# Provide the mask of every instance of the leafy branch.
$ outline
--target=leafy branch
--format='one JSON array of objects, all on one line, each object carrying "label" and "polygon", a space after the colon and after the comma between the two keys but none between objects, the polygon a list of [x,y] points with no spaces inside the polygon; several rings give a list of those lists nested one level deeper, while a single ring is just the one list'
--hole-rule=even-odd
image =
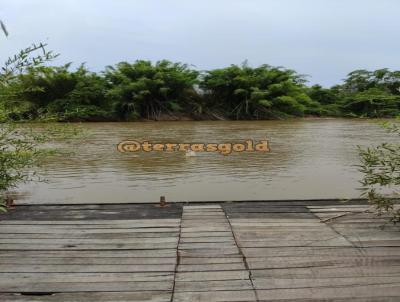
[{"label": "leafy branch", "polygon": [[[375,147],[370,147],[366,148],[358,147],[361,163],[358,167],[363,176],[361,183],[362,196],[367,197],[370,203],[374,205],[378,214],[389,213],[393,222],[400,222],[400,208],[395,206],[400,197],[400,143],[383,143]],[[388,132],[400,135],[400,124],[384,124],[383,126]]]}]

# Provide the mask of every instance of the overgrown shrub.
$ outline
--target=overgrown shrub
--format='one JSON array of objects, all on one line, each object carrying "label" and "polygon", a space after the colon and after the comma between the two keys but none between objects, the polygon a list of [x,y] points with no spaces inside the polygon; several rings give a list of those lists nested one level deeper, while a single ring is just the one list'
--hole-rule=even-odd
[{"label": "overgrown shrub", "polygon": [[207,101],[206,106],[212,110],[217,110],[224,113],[227,117],[235,119],[254,119],[277,118],[284,116],[302,116],[306,114],[319,114],[319,103],[315,102],[305,93],[304,78],[291,70],[263,65],[255,68],[249,67],[246,63],[240,66],[234,64],[226,68],[213,70],[206,72],[199,86],[204,90],[205,97]]},{"label": "overgrown shrub", "polygon": [[198,72],[189,68],[188,65],[163,60],[153,64],[149,61],[137,61],[132,64],[125,62],[118,63],[115,67],[107,67],[105,73],[105,77],[109,86],[107,93],[107,99],[113,104],[115,111],[119,118],[126,120],[133,120],[140,117],[144,118],[157,120],[162,113],[190,112],[195,105],[196,97],[196,93],[194,87],[198,80]]}]

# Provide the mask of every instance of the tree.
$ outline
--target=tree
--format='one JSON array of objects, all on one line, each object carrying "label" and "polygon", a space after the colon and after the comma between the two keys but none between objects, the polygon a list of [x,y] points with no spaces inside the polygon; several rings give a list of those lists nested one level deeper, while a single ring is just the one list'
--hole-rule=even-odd
[{"label": "tree", "polygon": [[307,93],[311,99],[323,105],[329,105],[334,104],[339,102],[340,97],[338,92],[336,88],[335,87],[331,88],[324,88],[320,85],[313,85],[313,86],[309,88]]},{"label": "tree", "polygon": [[185,110],[190,112],[190,108],[196,100],[194,86],[198,81],[198,72],[189,68],[187,64],[175,63],[165,60],[153,64],[149,61],[137,61],[132,64],[125,62],[118,63],[116,67],[107,67],[105,74],[109,87],[107,94],[107,98],[114,103],[115,112],[121,118],[125,120],[130,120],[144,117],[157,120],[162,113],[176,113]]},{"label": "tree", "polygon": [[306,93],[304,82],[304,78],[291,70],[263,65],[255,68],[249,67],[246,63],[240,66],[234,64],[226,68],[207,71],[204,76],[200,85],[204,91],[207,102],[207,106],[212,110],[220,111],[226,114],[228,118],[241,119],[259,119],[283,117],[290,115],[301,116],[305,114],[319,113],[319,104],[311,99]]},{"label": "tree", "polygon": [[357,70],[349,73],[343,84],[338,87],[340,98],[337,102],[340,106],[342,113],[352,116],[375,117],[392,117],[397,116],[400,112],[400,71],[392,71],[385,68],[373,71],[361,70]]},{"label": "tree", "polygon": [[350,94],[344,97],[344,101],[342,105],[343,110],[360,116],[371,117],[375,118],[384,117],[394,117],[400,114],[400,95],[392,94],[386,91],[375,88],[370,88],[361,92]]}]

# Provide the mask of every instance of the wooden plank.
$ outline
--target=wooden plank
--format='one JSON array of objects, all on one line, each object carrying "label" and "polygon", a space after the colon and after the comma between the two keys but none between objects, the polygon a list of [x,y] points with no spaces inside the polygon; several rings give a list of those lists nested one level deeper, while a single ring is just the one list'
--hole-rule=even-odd
[{"label": "wooden plank", "polygon": [[50,225],[54,226],[58,225],[75,226],[85,226],[98,225],[102,226],[109,225],[115,226],[122,225],[139,226],[137,227],[150,226],[176,226],[180,224],[180,219],[146,219],[124,220],[116,220],[111,220],[0,220],[0,225]]},{"label": "wooden plank", "polygon": [[387,276],[400,276],[400,266],[387,266],[383,267],[379,266],[346,266],[338,267],[318,267],[296,268],[263,269],[252,269],[252,276],[255,278],[265,277],[274,278],[284,278],[288,276],[292,278],[321,278],[344,277],[357,277],[364,276],[362,277]]},{"label": "wooden plank", "polygon": [[61,244],[45,244],[47,245],[39,244],[34,244],[0,244],[0,250],[67,250],[65,249],[72,250],[119,250],[152,249],[162,249],[164,248],[169,249],[176,248],[176,243],[154,243],[132,244],[126,244],[122,243],[118,244],[69,244],[65,245]]},{"label": "wooden plank", "polygon": [[20,250],[16,250],[10,251],[0,250],[0,257],[14,257],[17,259],[21,258],[34,257],[56,258],[63,257],[83,258],[104,257],[110,258],[143,257],[159,257],[176,258],[176,247],[169,249],[162,248],[160,249],[153,249],[131,250],[126,251],[124,250],[95,250],[97,251],[83,250],[79,251],[73,250],[66,250],[52,251],[46,250],[38,251]]},{"label": "wooden plank", "polygon": [[96,256],[90,257],[47,257],[44,254],[43,257],[33,257],[32,255],[26,254],[26,257],[4,256],[0,256],[0,264],[7,264],[24,265],[28,264],[45,265],[55,264],[62,265],[87,265],[85,266],[94,265],[132,265],[163,264],[176,264],[176,257],[169,257],[171,258],[163,257],[114,257],[116,258],[108,257],[100,257]]},{"label": "wooden plank", "polygon": [[205,225],[206,226],[192,227],[186,227],[182,229],[182,233],[191,233],[196,232],[194,233],[201,232],[228,232],[231,230],[230,227],[223,225],[216,227],[212,227]]},{"label": "wooden plank", "polygon": [[11,284],[13,283],[18,284],[26,282],[45,283],[53,283],[58,282],[65,283],[65,282],[69,283],[73,282],[80,283],[107,282],[127,282],[146,281],[151,282],[160,281],[169,282],[174,280],[174,272],[139,272],[133,273],[129,272],[125,273],[116,272],[104,273],[63,273],[63,274],[52,272],[54,273],[8,273],[0,272],[0,284]]},{"label": "wooden plank", "polygon": [[179,227],[157,228],[150,227],[148,228],[119,228],[110,226],[110,228],[80,228],[76,229],[59,227],[59,226],[48,227],[32,226],[27,227],[23,226],[14,226],[12,227],[6,226],[0,228],[0,234],[3,233],[9,234],[12,233],[18,234],[19,233],[30,234],[47,233],[70,234],[99,234],[122,233],[159,233],[164,232],[168,233],[173,232],[179,232]]},{"label": "wooden plank", "polygon": [[32,265],[26,264],[22,265],[10,264],[0,264],[0,272],[7,273],[21,272],[24,273],[46,273],[51,272],[66,273],[89,273],[91,272],[95,273],[116,272],[128,272],[132,273],[137,272],[172,272],[175,268],[175,263],[171,264],[146,264],[142,265],[138,264],[130,265],[125,264],[119,265],[101,265],[97,264],[85,265],[62,265],[50,264]]},{"label": "wooden plank", "polygon": [[361,266],[387,266],[400,265],[400,258],[396,257],[386,258],[385,257],[379,258],[366,258],[362,257],[327,257],[325,260],[324,257],[318,257],[316,260],[315,257],[300,257],[296,258],[288,257],[274,257],[269,259],[263,258],[246,258],[250,269],[267,269],[290,268],[301,268],[324,267],[333,266],[338,267]]},{"label": "wooden plank", "polygon": [[243,263],[243,257],[241,256],[232,256],[230,257],[211,257],[213,258],[207,257],[181,257],[179,262],[181,264],[179,265],[196,264],[213,264],[234,263]]},{"label": "wooden plank", "polygon": [[67,282],[42,283],[31,279],[31,282],[8,283],[8,282],[0,284],[0,293],[20,293],[41,292],[54,293],[61,292],[65,293],[82,292],[99,292],[103,291],[112,292],[159,291],[171,291],[173,288],[173,282],[157,281],[149,281],[141,282],[143,281],[125,282],[93,282],[89,283]]},{"label": "wooden plank", "polygon": [[235,232],[235,236],[238,240],[243,241],[264,241],[273,240],[277,241],[281,240],[284,241],[297,240],[308,239],[319,240],[323,240],[327,238],[335,236],[339,236],[336,232],[324,232],[322,229],[321,232],[298,232],[294,231],[294,232],[283,231],[279,232],[263,231],[256,231],[252,233],[238,231],[236,228]]},{"label": "wooden plank", "polygon": [[220,237],[231,236],[232,234],[231,230],[227,231],[219,232],[191,232],[193,233],[187,232],[181,233],[181,239],[191,238],[206,237]]},{"label": "wooden plank", "polygon": [[56,239],[58,238],[50,239],[34,239],[30,238],[26,239],[12,239],[14,238],[6,239],[0,239],[0,249],[2,245],[11,244],[28,244],[35,245],[39,244],[43,245],[56,244],[64,244],[62,245],[71,244],[83,244],[87,245],[92,244],[94,245],[99,244],[103,245],[116,244],[136,244],[140,245],[147,244],[171,244],[169,243],[177,244],[178,240],[178,236],[174,237],[148,238],[108,238],[100,239],[96,238],[70,239]]},{"label": "wooden plank", "polygon": [[180,292],[174,293],[173,300],[175,302],[185,302],[202,301],[213,302],[220,301],[241,302],[245,302],[256,301],[255,293],[251,290],[242,290],[238,291],[220,291],[198,292]]},{"label": "wooden plank", "polygon": [[[175,237],[179,237],[179,232],[153,233],[148,232],[142,233],[135,232],[119,233],[91,233],[70,232],[66,233],[41,233],[35,234],[17,233],[19,234],[12,233],[8,234],[0,233],[0,239],[56,239],[102,239],[125,238],[156,238]],[[215,235],[218,236],[218,234]]]},{"label": "wooden plank", "polygon": [[355,248],[351,246],[345,247],[304,247],[306,246],[298,247],[288,247],[271,247],[249,248],[242,248],[242,251],[246,257],[282,257],[289,256],[291,257],[296,256],[300,257],[301,256],[307,257],[312,256],[359,256],[364,254],[360,250]]},{"label": "wooden plank", "polygon": [[221,217],[221,218],[226,216],[223,210],[212,210],[214,211],[206,210],[208,211],[200,210],[186,210],[185,207],[182,213],[182,218],[190,219],[189,218],[195,219],[198,217],[203,217],[207,218],[208,217],[211,219]]},{"label": "wooden plank", "polygon": [[305,246],[320,247],[324,247],[328,246],[333,247],[340,247],[351,246],[353,245],[344,238],[340,236],[336,236],[334,237],[330,237],[325,239],[317,240],[304,239],[302,240],[284,240],[280,241],[271,239],[273,240],[243,241],[239,240],[239,245],[241,248],[264,247],[301,247]]},{"label": "wooden plank", "polygon": [[292,300],[301,299],[332,299],[360,297],[358,298],[367,297],[369,298],[386,296],[387,297],[400,297],[400,284],[378,284],[376,285],[363,285],[344,287],[345,286],[327,288],[323,287],[317,288],[307,287],[309,288],[283,289],[261,290],[257,290],[258,298],[264,301],[268,301],[282,299]]},{"label": "wooden plank", "polygon": [[302,288],[311,287],[315,288],[324,287],[355,286],[362,285],[390,284],[396,284],[400,285],[400,276],[375,276],[371,277],[348,277],[326,278],[311,278],[305,279],[297,278],[299,279],[289,278],[254,278],[253,282],[257,290],[258,289],[267,289],[290,288]]},{"label": "wooden plank", "polygon": [[231,248],[233,248],[237,247],[234,240],[230,242],[205,242],[185,243],[179,243],[179,249],[185,250],[186,249],[203,249],[207,248],[212,249]]},{"label": "wooden plank", "polygon": [[252,285],[250,280],[223,280],[221,281],[200,281],[190,282],[192,281],[186,282],[176,282],[175,287],[175,292],[196,292],[203,291],[207,292],[212,291],[227,291],[232,290],[239,291],[248,290],[252,290]]},{"label": "wooden plank", "polygon": [[104,292],[82,293],[58,293],[48,296],[44,295],[40,296],[28,295],[0,294],[0,300],[3,302],[58,302],[64,301],[83,302],[113,302],[120,301],[118,302],[126,301],[133,302],[137,301],[144,302],[170,302],[172,292],[148,291],[142,291],[140,292]]},{"label": "wooden plank", "polygon": [[179,253],[181,257],[208,257],[206,258],[213,257],[236,257],[240,256],[239,252],[236,246],[235,248],[227,248],[205,249],[197,249],[179,250]]},{"label": "wooden plank", "polygon": [[207,272],[214,271],[224,271],[245,270],[246,268],[243,262],[243,261],[239,263],[230,263],[214,264],[216,263],[210,264],[195,264],[179,265],[177,270],[179,271],[177,272],[192,272],[209,271]]},{"label": "wooden plank", "polygon": [[[186,238],[188,237],[182,238],[180,239],[180,243],[226,243],[226,242],[230,243],[235,244],[235,242],[232,236],[217,237],[213,236],[215,237],[204,237]],[[1,238],[0,240],[1,242]]]},{"label": "wooden plank", "polygon": [[185,205],[183,208],[184,211],[187,210],[200,209],[198,210],[209,209],[221,209],[221,206],[217,204],[210,204],[206,205],[204,204],[202,205]]}]

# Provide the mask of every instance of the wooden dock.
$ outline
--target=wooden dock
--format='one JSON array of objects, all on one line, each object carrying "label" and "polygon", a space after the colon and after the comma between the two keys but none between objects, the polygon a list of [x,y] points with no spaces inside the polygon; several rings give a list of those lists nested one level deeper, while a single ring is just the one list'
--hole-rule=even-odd
[{"label": "wooden dock", "polygon": [[185,302],[242,301],[400,301],[400,227],[388,223],[385,217],[376,217],[368,211],[368,206],[356,203],[344,204],[332,201],[273,201],[269,202],[203,203],[171,204],[163,209],[150,204],[36,206],[21,206],[0,217],[0,302],[52,301],[59,302],[126,302],[130,301]]}]

